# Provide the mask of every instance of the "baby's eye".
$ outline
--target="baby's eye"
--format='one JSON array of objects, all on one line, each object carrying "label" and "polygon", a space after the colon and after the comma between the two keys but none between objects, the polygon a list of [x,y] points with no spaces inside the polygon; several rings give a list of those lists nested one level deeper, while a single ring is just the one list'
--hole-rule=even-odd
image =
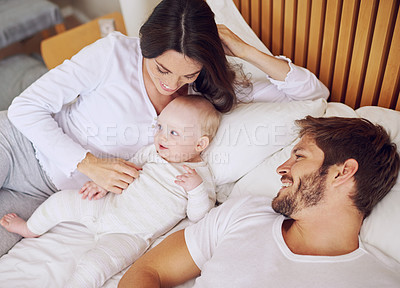
[{"label": "baby's eye", "polygon": [[172,131],[171,129],[170,134],[174,136],[179,136],[179,133],[173,130]]},{"label": "baby's eye", "polygon": [[157,124],[157,130],[160,130],[158,131],[162,130],[162,128],[161,124]]}]

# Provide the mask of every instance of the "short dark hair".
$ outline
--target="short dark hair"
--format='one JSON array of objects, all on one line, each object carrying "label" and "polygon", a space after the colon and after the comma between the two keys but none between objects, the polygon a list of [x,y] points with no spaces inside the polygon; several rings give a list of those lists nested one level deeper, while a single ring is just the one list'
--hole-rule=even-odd
[{"label": "short dark hair", "polygon": [[174,50],[202,64],[203,68],[194,83],[194,89],[202,94],[221,112],[229,112],[237,102],[234,88],[236,84],[236,74],[234,70],[227,61],[214,18],[214,14],[208,5],[205,0],[162,0],[155,8],[147,20],[140,29],[140,44],[143,57],[151,59],[159,56],[168,50]]},{"label": "short dark hair", "polygon": [[359,165],[358,169],[354,176],[356,187],[356,191],[350,196],[354,204],[362,214],[366,217],[370,214],[372,209],[379,201],[383,199],[395,184],[399,173],[400,159],[397,149],[396,144],[391,141],[390,137],[386,131],[382,126],[373,124],[369,120],[361,118],[343,118],[341,117],[315,118],[308,115],[305,119],[297,120],[296,123],[300,128],[300,137],[309,136],[315,140],[316,144],[324,153],[324,161],[322,166],[329,166],[337,164],[342,164],[348,159],[355,159]]}]

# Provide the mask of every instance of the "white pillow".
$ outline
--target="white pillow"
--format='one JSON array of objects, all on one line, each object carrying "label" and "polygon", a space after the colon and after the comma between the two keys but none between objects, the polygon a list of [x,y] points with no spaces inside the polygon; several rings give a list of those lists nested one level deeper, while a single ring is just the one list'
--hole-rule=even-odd
[{"label": "white pillow", "polygon": [[294,146],[297,142],[297,140],[272,155],[268,157],[260,164],[256,168],[252,170],[243,177],[237,181],[233,188],[231,194],[230,192],[229,198],[240,196],[249,195],[258,195],[267,196],[272,199],[276,196],[278,192],[281,187],[280,175],[276,171],[277,167],[289,159],[291,151]]},{"label": "white pillow", "polygon": [[307,115],[318,117],[323,115],[325,111],[327,103],[324,99],[278,103],[255,103],[241,104],[231,112],[222,116],[222,120],[216,136],[206,151],[204,152],[203,157],[209,164],[214,174],[217,186],[218,185],[234,182],[258,165],[267,157],[291,143],[297,136],[297,132],[294,132],[295,127],[294,120],[303,118]]},{"label": "white pillow", "polygon": [[327,107],[324,117],[335,117],[333,116],[342,117],[359,117],[358,115],[351,107],[339,102],[329,102],[327,105]]},{"label": "white pillow", "polygon": [[[365,219],[360,233],[361,239],[370,244],[373,245],[400,262],[400,228],[399,224],[400,220],[400,179],[398,179],[396,184],[385,198],[377,204],[372,211],[371,215]],[[397,145],[398,150],[400,153],[400,112],[379,107],[363,107],[356,110],[356,111],[359,116],[367,119],[374,123],[382,125],[388,132],[392,139]]]},{"label": "white pillow", "polygon": [[359,117],[362,117],[382,126],[386,129],[390,136],[393,142],[395,142],[398,146],[398,151],[400,147],[400,112],[398,111],[388,109],[380,107],[374,106],[366,106],[359,108],[355,111]]}]

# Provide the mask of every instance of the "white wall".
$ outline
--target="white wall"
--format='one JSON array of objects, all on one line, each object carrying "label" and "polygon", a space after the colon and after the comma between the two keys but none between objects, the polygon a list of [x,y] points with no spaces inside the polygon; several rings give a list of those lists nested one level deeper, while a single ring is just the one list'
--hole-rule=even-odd
[{"label": "white wall", "polygon": [[121,8],[119,2],[119,0],[71,0],[71,3],[74,9],[76,9],[80,11],[84,14],[90,19],[92,19],[111,13],[116,11],[121,12]]},{"label": "white wall", "polygon": [[139,32],[139,29],[144,22],[148,17],[154,8],[161,0],[119,0],[123,17],[124,17],[125,24],[127,31],[128,36],[138,36]]}]

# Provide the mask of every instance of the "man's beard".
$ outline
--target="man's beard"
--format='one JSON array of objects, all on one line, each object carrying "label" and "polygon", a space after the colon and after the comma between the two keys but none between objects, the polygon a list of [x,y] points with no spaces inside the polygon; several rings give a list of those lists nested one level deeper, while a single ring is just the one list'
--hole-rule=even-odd
[{"label": "man's beard", "polygon": [[272,207],[274,211],[283,215],[289,217],[303,209],[317,205],[323,198],[326,185],[327,172],[328,170],[326,166],[322,166],[317,172],[311,173],[300,178],[300,182],[296,191],[286,191],[286,194],[282,196],[280,192],[278,194],[272,201]]}]

